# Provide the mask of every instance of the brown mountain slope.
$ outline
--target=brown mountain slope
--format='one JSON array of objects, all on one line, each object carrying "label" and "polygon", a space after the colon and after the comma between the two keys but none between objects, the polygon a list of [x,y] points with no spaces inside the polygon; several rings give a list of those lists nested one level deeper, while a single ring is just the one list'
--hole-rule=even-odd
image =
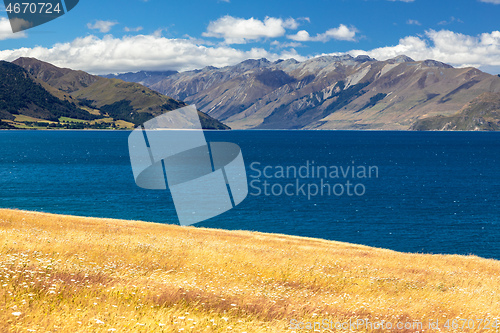
[{"label": "brown mountain slope", "polygon": [[[364,80],[371,83],[366,87],[365,94],[340,110],[322,119],[324,123],[314,124],[313,127],[320,128],[333,128],[353,127],[362,128],[407,129],[420,118],[439,115],[447,116],[454,114],[470,101],[485,92],[500,92],[500,79],[473,68],[467,68],[457,69],[434,62],[411,62],[397,65],[393,68],[389,65],[374,64]],[[383,98],[373,105],[369,105],[370,100],[378,94],[384,94]],[[384,72],[389,67],[389,71]]]},{"label": "brown mountain slope", "polygon": [[49,63],[40,61],[34,58],[20,58],[12,62],[15,64],[22,67],[41,81],[45,82],[51,86],[66,93],[70,93],[89,86],[102,78],[87,73],[82,71],[78,71],[65,68],[59,68]]},{"label": "brown mountain slope", "polygon": [[438,116],[430,117],[418,120],[412,127],[413,130],[438,130],[451,131],[449,130],[476,131],[481,130],[496,131],[500,130],[500,93],[484,93],[469,103],[458,113],[450,116]]},{"label": "brown mountain slope", "polygon": [[248,60],[235,66],[220,68],[209,67],[204,69],[171,75],[150,87],[155,90],[186,102],[196,104],[201,110],[235,128],[318,129],[375,129],[408,130],[418,119],[438,115],[449,116],[461,110],[467,103],[485,92],[500,92],[500,78],[480,71],[474,68],[455,68],[433,60],[415,61],[402,55],[388,61],[377,61],[366,56],[353,57],[346,55],[337,57],[330,56],[314,58],[303,62],[292,60],[272,62],[265,59],[257,60]]}]

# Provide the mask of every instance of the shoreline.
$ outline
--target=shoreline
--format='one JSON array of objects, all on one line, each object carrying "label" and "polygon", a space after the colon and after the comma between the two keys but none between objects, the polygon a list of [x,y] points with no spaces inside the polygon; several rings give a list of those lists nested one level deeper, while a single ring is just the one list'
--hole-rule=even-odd
[{"label": "shoreline", "polygon": [[[209,228],[190,226],[181,226],[177,224],[170,224],[158,222],[151,222],[139,220],[118,219],[114,218],[84,216],[64,214],[60,214],[45,212],[8,208],[0,208],[0,215],[5,212],[20,213],[24,214],[37,215],[48,217],[63,218],[71,218],[87,220],[94,222],[98,221],[119,223],[122,224],[141,224],[144,226],[162,226],[178,228],[187,230],[192,229],[207,231],[212,231],[234,233],[247,233],[265,236],[275,236],[284,237],[292,239],[313,241],[331,243],[336,243],[368,249],[374,249],[394,252],[399,253],[407,253],[405,252],[400,252],[389,249],[373,247],[361,244],[343,242],[318,238],[309,237],[276,233],[269,233],[256,231],[242,230],[232,230],[217,228]],[[474,257],[489,260],[488,258],[483,258],[478,256],[472,255]],[[436,254],[439,255],[450,255],[448,254]],[[456,257],[461,255],[452,255]]]},{"label": "shoreline", "polygon": [[140,224],[144,226],[158,227],[158,226],[178,228],[181,230],[201,230],[207,232],[212,232],[243,233],[270,237],[274,236],[296,240],[320,242],[327,244],[340,244],[348,246],[363,248],[367,250],[386,251],[408,255],[452,257],[475,258],[485,260],[492,260],[500,263],[500,259],[482,257],[474,254],[462,255],[464,254],[436,253],[403,252],[387,248],[377,247],[361,244],[326,239],[279,233],[272,233],[246,230],[242,229],[238,230],[233,230],[218,228],[211,228],[191,226],[181,226],[177,224],[170,224],[158,222],[151,222],[138,220],[119,219],[115,218],[86,216],[63,214],[8,208],[0,208],[0,216],[5,212],[17,213],[44,216],[45,217],[63,218],[80,219],[95,222],[111,222],[125,225],[130,224]]},{"label": "shoreline", "polygon": [[[459,130],[448,131],[440,130],[398,130],[358,129],[233,129],[227,130],[207,129],[203,129],[204,132],[281,132],[358,132],[381,133],[500,133],[500,131],[489,131]],[[0,129],[0,131],[10,131],[14,132],[27,131],[39,131],[54,132],[61,131],[65,132],[70,131],[88,131],[111,132],[131,132],[135,129],[34,129],[23,129]],[[173,131],[184,131],[190,129],[167,129]]]}]

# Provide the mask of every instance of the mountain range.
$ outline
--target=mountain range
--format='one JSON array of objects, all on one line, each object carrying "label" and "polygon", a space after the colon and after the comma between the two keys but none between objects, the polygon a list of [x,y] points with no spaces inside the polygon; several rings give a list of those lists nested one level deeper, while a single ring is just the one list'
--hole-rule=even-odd
[{"label": "mountain range", "polygon": [[[150,89],[140,84],[127,82],[116,79],[109,79],[70,69],[57,67],[51,64],[32,58],[20,58],[11,63],[0,60],[0,127],[5,128],[36,128],[41,127],[64,128],[114,128],[131,129],[163,113],[185,106],[184,102],[173,99]],[[200,112],[200,117],[203,127],[209,129],[228,129],[228,127],[205,114]]]},{"label": "mountain range", "polygon": [[500,77],[485,73],[475,68],[455,68],[444,63],[432,60],[416,61],[406,56],[400,56],[384,61],[378,61],[367,56],[354,57],[344,55],[319,57],[300,62],[293,59],[271,62],[266,59],[248,60],[236,65],[220,68],[212,67],[180,73],[139,72],[111,76],[115,78],[143,84],[160,93],[196,106],[205,113],[235,129],[355,129],[378,130],[494,130],[500,128],[498,101],[500,97]]},{"label": "mountain range", "polygon": [[186,72],[164,71],[160,72],[148,71],[100,76],[65,68],[60,68],[33,58],[20,58],[11,63],[0,60],[0,128],[52,127],[61,128],[133,128],[158,115],[192,103],[197,105],[204,128],[219,129],[301,129],[432,130],[500,130],[500,77],[485,73],[475,68],[456,68],[435,60],[417,61],[403,55],[383,62],[366,56],[353,57],[344,55],[318,57],[302,62],[291,59],[272,62],[265,59],[245,61],[236,65],[220,68],[212,67]]}]

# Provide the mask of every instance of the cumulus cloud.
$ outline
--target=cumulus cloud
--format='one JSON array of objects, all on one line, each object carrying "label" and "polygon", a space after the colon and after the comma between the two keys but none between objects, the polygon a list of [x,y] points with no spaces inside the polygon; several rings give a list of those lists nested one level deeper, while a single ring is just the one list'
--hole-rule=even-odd
[{"label": "cumulus cloud", "polygon": [[0,40],[23,38],[27,37],[26,33],[24,32],[13,33],[9,19],[8,19],[4,17],[0,17]]},{"label": "cumulus cloud", "polygon": [[300,42],[307,41],[311,41],[311,37],[309,33],[305,30],[301,30],[296,33],[297,34],[292,35],[288,35],[287,38],[297,41],[302,41]]},{"label": "cumulus cloud", "polygon": [[101,38],[91,35],[73,40],[72,42],[56,44],[50,48],[38,46],[33,48],[22,48],[14,50],[6,50],[0,51],[0,59],[12,61],[20,57],[32,57],[49,62],[57,66],[83,70],[96,74],[114,73],[145,70],[176,70],[181,71],[202,68],[209,65],[220,67],[235,64],[250,58],[256,59],[265,58],[272,60],[294,58],[298,60],[306,60],[293,49],[279,53],[272,53],[261,48],[253,48],[247,52],[226,46],[207,47],[186,39],[170,39],[152,34],[154,35],[137,35],[118,38],[108,35]]},{"label": "cumulus cloud", "polygon": [[287,38],[300,42],[315,41],[326,42],[332,39],[339,40],[350,41],[354,41],[357,31],[356,27],[348,27],[344,24],[340,24],[338,28],[329,29],[325,33],[319,34],[313,37],[305,30],[298,31],[295,35],[287,35]]},{"label": "cumulus cloud", "polygon": [[[11,61],[21,57],[34,57],[54,64],[58,66],[84,70],[96,74],[114,73],[144,70],[175,70],[182,71],[202,68],[209,65],[220,67],[235,64],[247,59],[267,58],[271,60],[294,58],[302,62],[308,58],[297,53],[294,47],[301,47],[300,41],[322,40],[339,37],[337,34],[322,34],[312,37],[306,32],[298,32],[294,41],[289,43],[277,41],[271,41],[272,51],[261,48],[253,48],[249,50],[241,50],[223,44],[209,45],[203,41],[188,36],[184,38],[172,39],[162,36],[161,29],[152,35],[130,35],[119,38],[109,35],[102,37],[91,35],[79,38],[67,43],[59,43],[49,47],[22,48],[11,50],[0,50],[0,59]],[[379,60],[385,60],[404,54],[416,60],[432,59],[448,63],[457,67],[474,66],[491,73],[500,73],[500,30],[473,36],[467,35],[447,30],[428,30],[422,35],[410,36],[400,39],[397,45],[382,47],[370,50],[353,50],[348,53],[354,56],[366,54]],[[9,38],[13,38],[6,19],[0,19],[0,39],[5,39],[4,32]],[[350,36],[344,33],[340,37]],[[340,33],[342,29],[336,29]],[[14,36],[22,36],[22,33]]]},{"label": "cumulus cloud", "polygon": [[284,20],[280,18],[266,17],[263,21],[253,18],[248,19],[238,18],[227,15],[215,21],[210,22],[206,32],[202,33],[204,37],[224,38],[226,44],[243,44],[252,41],[256,41],[263,38],[274,38],[284,36],[286,32],[286,29],[297,29],[299,25],[298,21],[292,18]]},{"label": "cumulus cloud", "polygon": [[425,35],[420,37],[410,36],[400,39],[399,45],[378,48],[369,51],[355,50],[348,52],[353,56],[364,54],[368,55],[379,60],[384,60],[392,58],[398,55],[406,55],[416,60],[421,60],[432,59],[447,63],[457,67],[472,66],[487,69],[490,71],[500,71],[500,31],[494,31],[490,33],[484,33],[477,36],[471,36],[447,30],[427,30]]},{"label": "cumulus cloud", "polygon": [[496,4],[500,4],[500,0],[479,0],[480,2],[489,3]]},{"label": "cumulus cloud", "polygon": [[106,33],[109,32],[114,25],[118,24],[117,22],[111,21],[96,20],[94,23],[88,23],[87,26],[90,29],[94,30],[98,30],[102,33]]}]

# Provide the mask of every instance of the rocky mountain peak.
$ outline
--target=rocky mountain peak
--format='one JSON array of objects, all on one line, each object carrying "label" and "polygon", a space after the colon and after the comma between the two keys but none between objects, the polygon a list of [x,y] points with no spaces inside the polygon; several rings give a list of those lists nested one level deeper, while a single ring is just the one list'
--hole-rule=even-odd
[{"label": "rocky mountain peak", "polygon": [[413,59],[405,55],[399,55],[391,59],[390,59],[386,61],[392,64],[398,63],[415,62]]},{"label": "rocky mountain peak", "polygon": [[280,59],[274,62],[274,64],[283,64],[281,65],[286,64],[297,64],[299,63],[296,59],[292,58],[290,58],[285,60],[281,59]]},{"label": "rocky mountain peak", "polygon": [[376,59],[372,58],[367,55],[358,55],[354,60],[358,62],[365,63],[363,62],[376,61]]},{"label": "rocky mountain peak", "polygon": [[453,66],[446,64],[445,63],[433,60],[426,60],[422,62],[422,64],[428,67],[446,68],[453,68]]},{"label": "rocky mountain peak", "polygon": [[268,60],[264,58],[260,58],[262,59],[250,59],[246,60],[235,66],[237,69],[247,71],[245,70],[257,69],[255,68],[269,67],[272,63]]},{"label": "rocky mountain peak", "polygon": [[207,66],[205,67],[200,71],[205,72],[220,69],[214,66]]}]

